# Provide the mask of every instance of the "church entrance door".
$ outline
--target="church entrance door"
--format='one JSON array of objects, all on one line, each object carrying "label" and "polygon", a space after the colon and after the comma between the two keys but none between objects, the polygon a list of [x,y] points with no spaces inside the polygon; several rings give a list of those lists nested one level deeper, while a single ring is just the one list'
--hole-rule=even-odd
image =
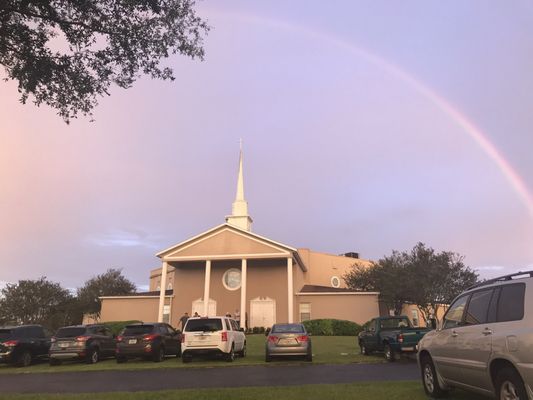
[{"label": "church entrance door", "polygon": [[275,300],[267,297],[263,298],[259,297],[250,301],[250,327],[270,327],[274,324],[276,319],[275,316]]}]

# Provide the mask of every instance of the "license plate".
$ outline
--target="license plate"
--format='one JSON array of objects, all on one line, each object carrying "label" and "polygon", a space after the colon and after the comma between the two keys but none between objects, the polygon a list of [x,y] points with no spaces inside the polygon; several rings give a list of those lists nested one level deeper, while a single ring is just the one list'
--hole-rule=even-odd
[{"label": "license plate", "polygon": [[280,339],[278,343],[278,344],[283,345],[290,345],[295,343],[294,339]]},{"label": "license plate", "polygon": [[128,344],[136,344],[137,342],[137,340],[135,339],[130,339],[129,341],[128,339]]},{"label": "license plate", "polygon": [[403,346],[402,351],[415,351],[415,348],[413,347],[404,347]]},{"label": "license plate", "polygon": [[70,345],[67,343],[59,343],[59,347],[62,348],[66,348]]}]

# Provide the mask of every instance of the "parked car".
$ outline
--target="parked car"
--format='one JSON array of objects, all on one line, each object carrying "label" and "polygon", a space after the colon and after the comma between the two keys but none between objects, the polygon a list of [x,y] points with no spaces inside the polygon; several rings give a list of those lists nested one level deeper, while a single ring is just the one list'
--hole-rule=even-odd
[{"label": "parked car", "polygon": [[181,346],[182,356],[182,361],[185,363],[192,361],[193,356],[221,356],[229,362],[234,361],[236,354],[244,358],[246,354],[246,337],[244,333],[244,329],[240,328],[236,321],[228,317],[201,317],[197,318],[193,317],[188,319],[184,327]]},{"label": "parked car", "polygon": [[39,325],[25,325],[21,326],[16,326],[0,328],[0,363],[5,363],[21,367],[29,366],[34,360],[47,358],[50,346],[50,339],[46,337],[43,327]]},{"label": "parked car", "polygon": [[312,361],[312,347],[310,335],[307,332],[303,324],[297,323],[287,323],[283,324],[274,324],[271,330],[265,334],[267,338],[265,346],[265,361],[270,362],[273,357],[281,357],[304,356],[306,361]]},{"label": "parked car", "polygon": [[52,338],[49,356],[50,365],[58,365],[65,360],[73,360],[84,361],[90,364],[96,363],[101,359],[107,357],[114,357],[116,344],[115,336],[111,333],[110,329],[103,325],[99,324],[83,325],[71,326],[60,328]]},{"label": "parked car", "polygon": [[181,332],[176,330],[168,324],[164,323],[141,323],[139,324],[127,325],[117,337],[116,352],[116,357],[117,363],[121,363],[125,362],[130,358],[134,358],[139,357],[149,359],[155,362],[162,362],[167,354],[174,355],[178,357],[181,355]]},{"label": "parked car", "polygon": [[423,385],[426,393],[433,398],[444,396],[449,389],[456,387],[477,392],[502,400],[507,399],[520,400],[533,399],[533,271],[508,275],[487,281],[475,286],[458,296],[451,304],[437,330],[427,334],[419,344],[418,360],[421,371]]},{"label": "parked car", "polygon": [[358,343],[362,354],[368,355],[375,351],[383,352],[385,359],[391,362],[395,360],[397,355],[404,353],[415,353],[417,344],[422,338],[426,334],[433,329],[429,328],[423,328],[413,327],[407,316],[396,316],[392,317],[380,317],[372,319],[364,331],[358,335]]}]

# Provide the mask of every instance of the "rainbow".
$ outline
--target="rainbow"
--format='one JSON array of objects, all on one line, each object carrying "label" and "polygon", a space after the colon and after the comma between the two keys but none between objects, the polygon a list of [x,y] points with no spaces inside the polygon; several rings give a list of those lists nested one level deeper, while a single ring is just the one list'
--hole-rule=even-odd
[{"label": "rainbow", "polygon": [[295,32],[302,35],[327,42],[341,49],[364,59],[403,81],[424,97],[430,101],[446,115],[452,119],[482,150],[496,165],[504,177],[525,207],[531,219],[533,219],[533,196],[529,191],[525,182],[485,134],[470,120],[448,101],[430,88],[399,67],[387,61],[375,54],[361,47],[357,46],[338,37],[321,32],[317,32],[295,24],[257,17],[252,15],[222,12],[211,9],[209,13],[223,17],[249,23],[253,23]]}]

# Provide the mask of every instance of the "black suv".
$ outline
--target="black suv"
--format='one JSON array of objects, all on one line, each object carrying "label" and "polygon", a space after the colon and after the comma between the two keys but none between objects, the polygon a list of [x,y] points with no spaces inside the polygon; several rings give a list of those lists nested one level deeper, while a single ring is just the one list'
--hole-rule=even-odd
[{"label": "black suv", "polygon": [[118,363],[126,362],[128,358],[142,357],[153,360],[155,362],[159,362],[163,360],[166,354],[176,355],[178,358],[181,354],[181,332],[166,323],[143,323],[139,324],[134,324],[126,326],[117,338],[116,353],[116,358]]},{"label": "black suv", "polygon": [[49,356],[50,358],[50,365],[58,365],[64,360],[80,360],[90,364],[98,362],[102,358],[115,356],[115,337],[106,326],[99,324],[91,324],[89,325],[83,325],[71,326],[60,328],[52,339]]},{"label": "black suv", "polygon": [[25,325],[23,326],[5,327],[0,329],[0,362],[23,367],[29,366],[34,360],[48,357],[48,353],[50,346],[50,339],[45,338],[45,333],[43,327],[39,325]]}]

